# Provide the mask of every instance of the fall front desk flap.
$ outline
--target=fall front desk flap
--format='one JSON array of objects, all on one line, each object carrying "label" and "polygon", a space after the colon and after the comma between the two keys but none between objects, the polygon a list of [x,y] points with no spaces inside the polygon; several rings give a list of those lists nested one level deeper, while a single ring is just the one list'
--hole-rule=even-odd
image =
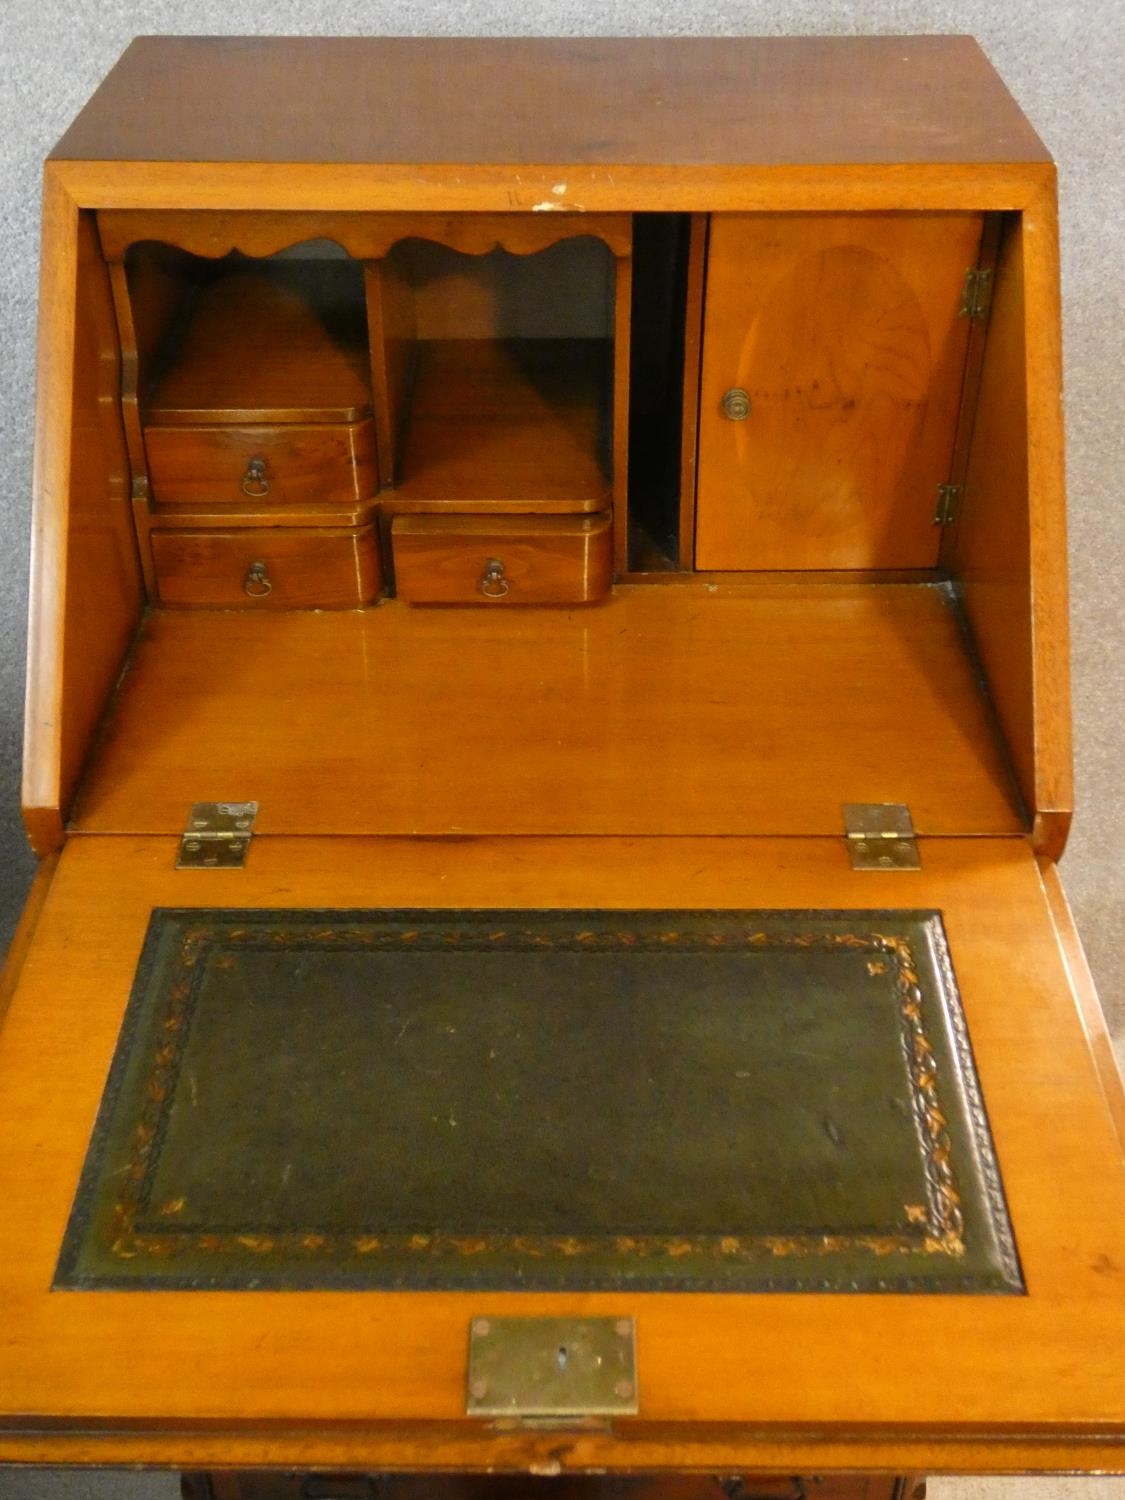
[{"label": "fall front desk flap", "polygon": [[155,910],[57,1268],[59,1288],[470,1288],[1018,1292],[1023,1285],[941,920],[936,912],[243,911]]}]

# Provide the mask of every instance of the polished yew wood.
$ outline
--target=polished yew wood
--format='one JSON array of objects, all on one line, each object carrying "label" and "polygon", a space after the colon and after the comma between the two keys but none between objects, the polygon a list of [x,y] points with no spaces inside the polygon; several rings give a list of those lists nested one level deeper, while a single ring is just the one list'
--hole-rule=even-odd
[{"label": "polished yew wood", "polygon": [[[232,201],[251,202],[263,209],[341,212],[378,207],[482,210],[500,204],[531,208],[558,178],[554,167],[528,166],[515,182],[509,169],[434,166],[424,177],[411,168],[367,168],[338,163],[274,168],[268,164],[108,163],[55,160],[47,166],[43,251],[57,294],[42,301],[39,449],[45,456],[37,486],[37,528],[45,537],[66,531],[68,492],[53,482],[59,456],[60,404],[66,393],[66,365],[53,357],[65,345],[73,318],[74,266],[67,258],[67,224],[77,221],[78,205],[220,208]],[[568,175],[588,208],[607,205],[617,210],[712,206],[739,210],[899,208],[906,197],[913,208],[1014,209],[1036,301],[1027,360],[1036,380],[1056,390],[1057,348],[1047,325],[1057,311],[1057,245],[1053,169],[1048,162],[915,166],[908,171],[877,164],[825,167],[807,163],[757,168],[709,166],[647,168],[626,164],[610,176],[587,164]],[[1065,655],[1048,620],[1061,554],[1053,543],[1062,528],[1061,450],[1057,395],[1035,403],[1036,461],[1042,478],[1034,490],[1037,519],[1031,618],[1015,630],[1035,641],[1031,676],[1013,695],[1033,698],[1037,743],[1051,762],[1042,779],[1030,807],[1036,844],[1059,851],[1069,809]],[[59,778],[58,741],[68,729],[73,707],[61,702],[58,652],[39,648],[27,727],[25,817],[40,850],[58,846],[70,795]],[[32,642],[52,642],[51,592],[33,585]]]},{"label": "polished yew wood", "polygon": [[[416,1471],[792,1473],[1125,1468],[1125,1287],[1117,1247],[1124,1208],[1120,1083],[1053,865],[1071,811],[1055,189],[1049,157],[979,52],[967,39],[336,41],[190,38],[136,43],[46,168],[25,809],[38,849],[66,847],[22,929],[0,1048],[0,1303],[0,1458],[20,1461]],[[915,907],[941,910],[950,940],[1027,1280],[1024,1298],[630,1296],[640,1327],[642,1406],[637,1420],[546,1431],[479,1424],[464,1418],[465,1326],[478,1301],[461,1294],[50,1294],[52,1269],[150,910],[156,905],[376,905]],[[983,217],[999,242],[993,327],[973,337],[951,469],[966,472],[962,519],[939,558],[953,582],[878,548],[831,582],[840,560],[800,554],[777,579],[724,583],[715,571],[621,587],[592,608],[420,609],[394,599],[361,609],[228,608],[255,560],[284,596],[291,534],[356,536],[396,489],[240,511],[215,498],[154,510],[141,428],[240,426],[375,421],[383,486],[399,484],[415,344],[470,307],[471,276],[415,297],[403,227],[461,254],[569,255],[564,241],[594,235],[616,258],[613,416],[587,496],[553,490],[539,515],[477,509],[379,518],[384,538],[462,558],[466,538],[583,530],[614,501],[618,567],[628,539],[621,398],[628,389],[629,214],[691,213],[681,556],[692,549],[692,331],[704,298],[705,223],[800,214],[805,231],[863,214],[902,226],[936,215],[956,237]],[[332,238],[358,262],[345,365],[356,385],[326,407],[323,387],[244,395],[237,337],[202,351],[203,404],[190,389],[150,408],[152,361],[200,285],[219,286],[229,250],[264,256],[314,238]],[[247,870],[193,875],[171,869],[188,805],[199,798],[259,798],[263,807]],[[919,874],[852,873],[840,833],[843,800],[906,800],[922,837]],[[130,478],[142,537],[159,521],[167,590],[219,586],[220,608],[155,608],[136,634],[143,594],[129,519]],[[620,1298],[511,1295],[505,1309],[621,1313]],[[537,468],[558,483],[574,413],[554,405]],[[934,311],[932,357],[952,361],[948,324]],[[362,596],[361,563],[349,541],[346,590]],[[486,487],[524,462],[509,441]],[[461,444],[459,485],[481,476]]]},{"label": "polished yew wood", "polygon": [[691,589],[620,585],[604,606],[587,609],[422,611],[391,601],[363,614],[243,616],[155,612],[147,621],[108,721],[102,752],[89,769],[74,819],[79,829],[109,832],[178,832],[190,803],[207,798],[260,800],[259,827],[284,833],[581,833],[840,834],[843,801],[905,800],[923,834],[1019,834],[1026,823],[952,601],[940,586],[766,584]]},{"label": "polished yew wood", "polygon": [[[146,537],[154,530],[171,528],[179,531],[193,529],[212,530],[311,526],[325,528],[362,526],[373,520],[380,508],[377,494],[359,503],[354,497],[326,503],[313,497],[307,501],[291,503],[276,502],[256,510],[244,509],[222,500],[164,507],[139,506],[138,535]],[[148,551],[147,543],[141,542],[142,551]],[[150,587],[150,598],[155,590]]]},{"label": "polished yew wood", "polygon": [[158,359],[172,324],[199,276],[187,255],[167,245],[148,245],[132,257],[127,269],[123,260],[109,260],[108,266],[113,296],[121,358],[120,402],[133,481],[134,512],[143,519],[147,470],[140,403],[142,391],[146,391],[155,377]]},{"label": "polished yew wood", "polygon": [[[270,512],[277,506],[331,504],[360,506],[374,498],[378,485],[373,422],[369,419],[353,424],[316,423],[267,425],[149,426],[145,438],[152,505],[159,506],[229,507]],[[256,461],[261,469],[249,471]]]},{"label": "polished yew wood", "polygon": [[395,590],[397,598],[414,603],[517,605],[522,604],[575,604],[604,598],[613,582],[612,521],[608,514],[590,517],[397,517],[392,525]]},{"label": "polished yew wood", "polygon": [[1003,227],[960,516],[948,554],[1011,753],[1022,796],[1035,814],[1034,840],[1038,850],[1057,858],[1065,844],[1073,801],[1066,572],[1056,220],[1053,191],[1020,219],[1010,218]]},{"label": "polished yew wood", "polygon": [[491,340],[420,340],[415,349],[416,368],[408,415],[403,417],[403,436],[394,492],[383,499],[388,509],[404,510],[539,513],[604,510],[615,492],[605,430],[612,400],[608,352],[604,341],[553,339]]},{"label": "polished yew wood", "polygon": [[[485,216],[484,221],[406,214],[386,230],[383,256],[366,270],[377,430],[388,510],[538,513],[602,510],[611,500],[624,518],[628,489],[628,450],[631,221],[627,215],[555,219],[532,215]],[[495,247],[522,256],[544,251],[543,275],[560,277],[545,299],[542,287],[525,288],[485,255]],[[604,241],[585,275],[563,274],[560,240]],[[601,280],[607,304],[605,319],[581,305]]]},{"label": "polished yew wood", "polygon": [[204,283],[183,313],[181,338],[164,355],[164,367],[142,409],[149,425],[194,425],[200,422],[356,422],[369,412],[371,400],[362,272],[351,262],[293,260],[225,267]]},{"label": "polished yew wood", "polygon": [[408,272],[400,257],[393,250],[382,261],[365,263],[364,269],[374,410],[382,482],[392,488],[400,477],[399,448],[410,401],[417,336],[416,307]]},{"label": "polished yew wood", "polygon": [[199,211],[225,211],[233,200],[252,201],[257,212],[557,212],[571,214],[639,212],[697,212],[702,201],[719,211],[858,211],[901,210],[905,196],[912,210],[1021,211],[1056,179],[1051,161],[934,162],[898,163],[647,164],[629,161],[610,171],[588,160],[568,166],[567,197],[554,211],[543,208],[558,180],[558,164],[530,162],[514,175],[511,167],[443,162],[428,164],[424,177],[415,166],[380,164],[375,178],[371,166],[337,161],[315,163],[132,161],[76,161],[51,156],[44,169],[83,207],[162,210],[172,206]]},{"label": "polished yew wood", "polygon": [[[450,163],[461,169],[481,164],[592,163],[604,168],[636,163],[662,166],[831,164],[1043,163],[1048,154],[975,42],[970,37],[863,37],[491,39],[321,38],[313,46],[297,38],[138,38],[56,147],[56,159],[188,163]],[[581,204],[572,182],[556,174],[564,190],[542,201]],[[151,110],[153,96],[175,98],[176,110]],[[278,107],[296,96],[303,102],[300,112]]]},{"label": "polished yew wood", "polygon": [[1108,1107],[1114,1119],[1120,1141],[1125,1152],[1125,1088],[1113,1043],[1056,865],[1047,857],[1039,857],[1040,874],[1066,966]]},{"label": "polished yew wood", "polygon": [[583,214],[582,218],[541,212],[532,217],[502,213],[480,213],[468,218],[448,213],[266,212],[239,209],[204,213],[179,210],[138,211],[106,210],[97,215],[102,245],[109,259],[121,259],[132,244],[154,240],[211,259],[237,251],[248,256],[265,257],[308,241],[331,240],[358,261],[384,260],[405,239],[420,239],[443,245],[466,255],[481,256],[499,247],[520,256],[538,252],[571,238],[592,236],[603,241],[617,255],[628,255],[631,241],[630,217],[624,214]]},{"label": "polished yew wood", "polygon": [[79,214],[72,200],[49,182],[44,193],[44,233],[50,250],[43,260],[40,289],[41,331],[38,368],[38,420],[33,479],[36,501],[33,515],[24,765],[22,799],[28,831],[37,853],[44,854],[62,844],[64,814],[90,750],[105,702],[116,679],[141,613],[143,588],[130,512],[129,468],[117,395],[120,367],[110,287],[90,215]]},{"label": "polished yew wood", "polygon": [[[983,222],[977,269],[977,286],[970,293],[970,300],[976,303],[974,315],[969,317],[965,366],[949,480],[960,492],[963,500],[966,474],[978,406],[984,358],[988,340],[989,317],[997,272],[997,258],[1004,217],[998,214],[983,215]],[[938,565],[949,570],[954,552],[961,506],[955,502],[950,520],[941,528]]]},{"label": "polished yew wood", "polygon": [[[702,569],[929,567],[937,562],[941,531],[933,525],[938,485],[949,482],[970,322],[959,316],[966,269],[977,264],[981,231],[980,215],[748,216],[713,215],[709,233],[700,396],[695,560]],[[723,408],[724,393],[733,388],[747,391],[748,417],[734,421]]]},{"label": "polished yew wood", "polygon": [[234,529],[223,531],[153,529],[150,535],[159,602],[172,605],[205,605],[267,610],[298,608],[350,609],[372,600],[381,590],[380,546],[373,526],[353,529]]},{"label": "polished yew wood", "polygon": [[[0,1181],[6,1336],[0,1347],[0,1456],[169,1463],[234,1465],[574,1470],[669,1468],[798,1472],[889,1467],[1004,1469],[1083,1463],[1125,1468],[1125,1271],[1112,1247],[1125,1210],[1125,1164],[1059,940],[1066,918],[1047,898],[1033,854],[1021,838],[922,840],[923,870],[910,876],[852,872],[841,839],[367,839],[270,836],[267,824],[242,871],[176,872],[174,837],[72,837],[58,864],[0,1036]],[[464,1417],[467,1320],[484,1309],[474,1294],[50,1293],[51,1272],[152,906],[532,906],[878,908],[904,902],[943,912],[1021,1257],[1028,1295],[1008,1297],[628,1295],[640,1347],[641,1415],[606,1428],[537,1432],[491,1426]],[[623,1295],[512,1294],[489,1294],[488,1312],[619,1314]],[[769,1350],[768,1379],[755,1379],[751,1350]]]},{"label": "polished yew wood", "polygon": [[3,964],[0,968],[0,1024],[2,1022],[22,969],[59,857],[57,853],[46,855],[39,863],[18,922],[7,949]]}]

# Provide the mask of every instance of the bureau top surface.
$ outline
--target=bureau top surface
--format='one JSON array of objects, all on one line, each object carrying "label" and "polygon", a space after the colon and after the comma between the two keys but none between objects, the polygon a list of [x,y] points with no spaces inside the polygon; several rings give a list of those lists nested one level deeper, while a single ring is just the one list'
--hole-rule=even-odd
[{"label": "bureau top surface", "polygon": [[144,37],[134,40],[56,147],[55,159],[160,162],[705,166],[1043,162],[1050,156],[975,41],[970,37],[901,37],[513,39]]}]

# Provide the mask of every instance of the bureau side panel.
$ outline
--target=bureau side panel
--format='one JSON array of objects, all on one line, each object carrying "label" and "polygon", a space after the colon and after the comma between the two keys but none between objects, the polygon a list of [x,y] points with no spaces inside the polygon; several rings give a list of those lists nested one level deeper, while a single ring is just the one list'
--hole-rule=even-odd
[{"label": "bureau side panel", "polygon": [[40,335],[23,797],[25,819],[33,847],[42,855],[61,844],[66,813],[98,723],[138,622],[143,591],[129,505],[129,470],[119,404],[120,362],[108,272],[101,256],[92,216],[81,213],[48,171],[45,188],[40,311]]},{"label": "bureau side panel", "polygon": [[1062,852],[1073,806],[1069,686],[1066,556],[1056,216],[1053,186],[1022,215],[1010,215],[1002,235],[959,525],[949,553],[952,570],[962,589],[965,610],[1022,795],[1032,816],[1036,849],[1054,859]]}]

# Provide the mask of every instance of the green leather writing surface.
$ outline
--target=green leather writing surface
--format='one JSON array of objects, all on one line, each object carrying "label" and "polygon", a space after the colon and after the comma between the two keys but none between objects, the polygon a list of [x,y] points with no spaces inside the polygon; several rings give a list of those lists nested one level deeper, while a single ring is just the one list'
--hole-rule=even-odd
[{"label": "green leather writing surface", "polygon": [[941,921],[936,912],[160,911],[154,912],[58,1267],[58,1287],[618,1288],[1002,1292],[1022,1289],[1016,1256]]}]

